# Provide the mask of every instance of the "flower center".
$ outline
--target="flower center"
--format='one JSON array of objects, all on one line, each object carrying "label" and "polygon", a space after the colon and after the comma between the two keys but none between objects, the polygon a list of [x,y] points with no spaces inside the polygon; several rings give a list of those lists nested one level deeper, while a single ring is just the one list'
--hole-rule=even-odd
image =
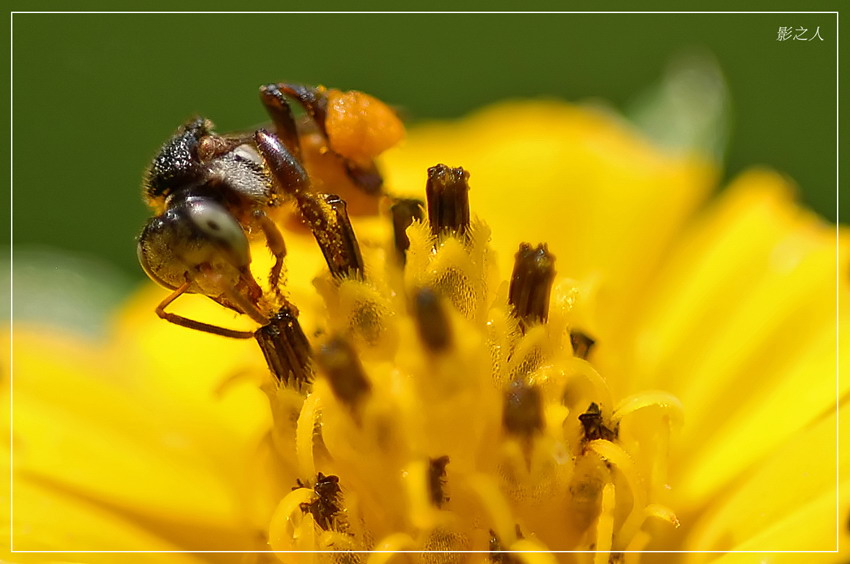
[{"label": "flower center", "polygon": [[[666,447],[670,423],[681,415],[676,399],[659,391],[626,398],[616,405],[605,379],[593,369],[594,338],[577,324],[574,304],[583,297],[577,284],[556,276],[556,257],[545,244],[520,243],[510,281],[502,282],[496,273],[487,225],[469,215],[469,172],[440,164],[428,170],[425,205],[417,200],[395,200],[383,221],[392,225],[391,236],[364,239],[359,245],[342,200],[318,197],[298,206],[326,260],[329,270],[314,281],[327,309],[314,340],[306,337],[293,306],[287,305],[255,335],[276,380],[267,390],[275,419],[273,435],[277,458],[275,473],[293,488],[282,496],[269,525],[269,542],[273,550],[328,550],[323,560],[384,561],[403,556],[335,551],[485,551],[492,562],[547,561],[548,556],[521,551],[593,551],[586,562],[610,562],[618,551],[643,549],[651,538],[644,527],[651,516],[677,525],[674,514],[661,504],[666,486]],[[424,559],[463,561],[465,554],[431,555]]]}]

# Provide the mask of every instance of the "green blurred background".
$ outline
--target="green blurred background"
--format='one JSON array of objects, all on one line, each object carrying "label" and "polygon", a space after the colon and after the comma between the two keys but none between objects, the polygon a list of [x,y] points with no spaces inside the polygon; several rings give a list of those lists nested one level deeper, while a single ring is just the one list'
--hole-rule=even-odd
[{"label": "green blurred background", "polygon": [[[187,116],[198,112],[213,119],[221,131],[249,128],[266,120],[255,91],[261,83],[284,80],[364,90],[404,109],[410,121],[456,117],[488,102],[511,97],[557,96],[572,100],[602,99],[623,110],[659,78],[676,54],[692,51],[712,54],[727,80],[731,104],[731,129],[725,161],[727,177],[753,164],[769,164],[797,180],[805,203],[833,221],[836,216],[836,17],[832,14],[549,14],[545,15],[329,14],[17,14],[13,16],[14,240],[16,250],[47,246],[90,255],[116,265],[130,283],[143,277],[136,263],[134,239],[149,214],[140,199],[140,174],[159,146]],[[810,37],[818,26],[824,41],[776,41],[781,26],[806,27]]]}]

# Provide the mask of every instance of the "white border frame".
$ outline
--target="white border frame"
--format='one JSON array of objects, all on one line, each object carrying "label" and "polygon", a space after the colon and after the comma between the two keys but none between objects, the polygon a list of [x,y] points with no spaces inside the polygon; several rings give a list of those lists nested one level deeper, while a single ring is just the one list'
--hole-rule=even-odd
[{"label": "white border frame", "polygon": [[[103,551],[61,550],[14,550],[14,432],[13,428],[14,386],[14,323],[13,279],[14,263],[13,247],[14,241],[14,192],[13,188],[14,170],[14,113],[13,109],[14,87],[13,63],[14,59],[14,15],[19,14],[276,14],[475,14],[710,14],[834,14],[836,19],[836,211],[835,229],[836,259],[835,313],[836,375],[835,387],[836,453],[835,482],[836,494],[836,533],[834,550],[736,551],[693,551],[677,550],[609,551],[625,554],[677,554],[686,553],[719,554],[837,554],[840,549],[840,486],[839,465],[840,455],[839,402],[840,398],[839,365],[840,333],[839,329],[840,279],[839,259],[840,189],[840,34],[839,30],[840,20],[838,11],[479,11],[326,11],[78,11],[10,11],[10,233],[10,254],[9,383],[10,450],[9,461],[10,468],[9,501],[9,551],[13,554],[103,554],[207,554],[211,553],[230,554],[315,554],[340,552],[331,550],[319,551],[140,551],[107,550]],[[391,551],[366,551],[354,550],[350,553],[442,553],[489,554],[493,551],[411,551],[407,550]],[[503,553],[535,553],[556,554],[569,553],[594,554],[598,551],[579,550],[559,551],[499,551]]]}]

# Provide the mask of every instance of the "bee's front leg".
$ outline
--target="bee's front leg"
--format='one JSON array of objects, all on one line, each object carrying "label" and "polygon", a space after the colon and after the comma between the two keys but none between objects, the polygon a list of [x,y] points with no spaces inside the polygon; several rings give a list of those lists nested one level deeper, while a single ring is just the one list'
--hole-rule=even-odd
[{"label": "bee's front leg", "polygon": [[254,211],[254,217],[264,234],[267,246],[275,258],[275,262],[269,274],[269,283],[271,288],[279,298],[282,294],[279,287],[286,251],[285,241],[282,234],[275,223],[261,210]]},{"label": "bee's front leg", "polygon": [[301,160],[301,148],[296,124],[290,107],[284,95],[277,84],[269,84],[260,87],[260,98],[275,127],[276,134],[291,154],[297,159]]}]

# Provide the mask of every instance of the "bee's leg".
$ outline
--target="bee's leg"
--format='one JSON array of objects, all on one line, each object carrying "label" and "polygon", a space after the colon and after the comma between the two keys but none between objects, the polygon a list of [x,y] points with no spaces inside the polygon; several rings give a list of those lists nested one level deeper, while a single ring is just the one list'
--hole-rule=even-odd
[{"label": "bee's leg", "polygon": [[[244,296],[240,290],[243,286],[239,286],[227,289],[222,295],[238,308],[243,313],[261,325],[264,325],[269,322],[268,316],[263,313],[252,301]],[[257,283],[251,276],[250,270],[246,276],[251,277],[251,281],[255,286]]]},{"label": "bee's leg", "polygon": [[284,239],[276,224],[261,210],[257,210],[254,214],[255,218],[258,222],[265,236],[267,246],[275,258],[275,263],[272,268],[269,275],[269,283],[274,292],[280,297],[281,293],[279,285],[286,252],[286,248]]},{"label": "bee's leg", "polygon": [[383,178],[373,161],[366,168],[349,159],[343,157],[346,173],[353,183],[366,193],[372,195],[379,195],[382,193],[381,189],[383,185]]},{"label": "bee's leg", "polygon": [[278,183],[294,196],[300,213],[306,221],[322,251],[331,272],[336,278],[351,274],[362,277],[363,265],[358,243],[348,217],[345,202],[336,195],[311,193],[309,189],[309,179],[304,170],[275,136],[263,130],[258,130],[255,134],[255,141],[259,151]]},{"label": "bee's leg", "polygon": [[302,85],[285,83],[279,83],[274,85],[278,91],[298,101],[310,117],[316,123],[323,135],[327,138],[327,133],[325,125],[327,114],[327,108],[328,100],[325,88],[316,88]]},{"label": "bee's leg", "polygon": [[183,327],[230,338],[247,339],[254,337],[254,332],[233,330],[193,320],[171,313],[165,311],[166,308],[179,297],[188,290],[192,283],[187,281],[175,290],[158,305],[155,310],[158,316],[167,321]]},{"label": "bee's leg", "polygon": [[291,154],[300,160],[301,156],[300,143],[296,124],[290,106],[277,84],[269,84],[260,87],[260,98],[267,112],[272,119],[278,137],[284,144]]},{"label": "bee's leg", "polygon": [[310,180],[305,169],[300,162],[276,136],[264,130],[257,130],[254,135],[254,140],[260,154],[279,185],[287,195],[292,196],[298,199],[310,192]]},{"label": "bee's leg", "polygon": [[[274,85],[276,92],[287,95],[298,101],[318,127],[323,136],[327,141],[328,135],[326,126],[328,99],[327,92],[324,88],[315,88],[302,85],[283,83]],[[383,179],[373,162],[366,166],[362,166],[347,158],[334,152],[343,163],[346,174],[353,183],[368,194],[380,194]]]}]

